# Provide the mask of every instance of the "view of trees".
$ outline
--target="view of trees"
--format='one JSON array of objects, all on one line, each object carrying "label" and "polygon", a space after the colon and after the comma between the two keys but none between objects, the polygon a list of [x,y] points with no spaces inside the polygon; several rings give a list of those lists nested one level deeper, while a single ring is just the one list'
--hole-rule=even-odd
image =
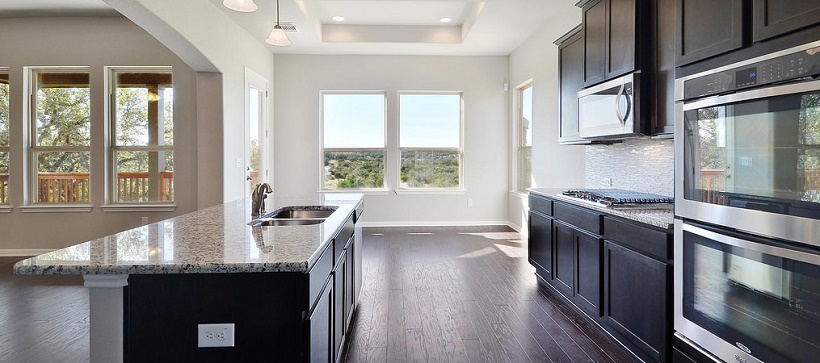
[{"label": "view of trees", "polygon": [[[146,87],[118,87],[117,92],[116,103],[117,117],[116,128],[117,146],[142,146],[173,145],[173,88],[166,88],[158,93],[149,92]],[[156,157],[162,156],[164,160],[162,171],[173,171],[173,158],[171,152],[162,152],[132,151],[117,151],[117,172],[145,172],[149,170],[148,163]],[[149,98],[160,98],[163,111],[161,120],[162,124],[155,126],[163,138],[161,144],[157,135],[151,135],[148,114]]]},{"label": "view of trees", "polygon": [[8,179],[9,157],[8,151],[9,141],[9,86],[7,82],[7,74],[0,75],[0,204],[9,204],[8,193]]},{"label": "view of trees", "polygon": [[[44,147],[57,147],[90,146],[90,88],[86,87],[70,87],[50,88],[40,87],[37,91],[36,145]],[[37,153],[38,167],[38,172],[68,173],[89,172],[90,168],[90,151],[55,151]]]},{"label": "view of trees", "polygon": [[455,188],[459,186],[459,175],[460,153],[457,151],[403,151],[401,158],[401,182],[400,187],[405,188]]},{"label": "view of trees", "polygon": [[325,188],[330,190],[346,188],[384,188],[384,153],[372,151],[326,151],[324,157],[325,179]]},{"label": "view of trees", "polygon": [[[325,176],[325,188],[330,190],[346,188],[384,188],[384,153],[374,151],[327,151],[324,156]],[[459,186],[459,173],[460,153],[456,151],[402,151],[401,178],[400,188],[454,188]]]}]

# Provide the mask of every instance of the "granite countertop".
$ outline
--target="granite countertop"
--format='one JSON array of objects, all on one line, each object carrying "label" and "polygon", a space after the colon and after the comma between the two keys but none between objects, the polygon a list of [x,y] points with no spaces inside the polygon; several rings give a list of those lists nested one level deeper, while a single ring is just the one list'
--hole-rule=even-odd
[{"label": "granite countertop", "polygon": [[596,203],[586,201],[562,195],[561,192],[567,189],[549,188],[532,188],[530,192],[566,202],[612,215],[658,227],[666,229],[672,229],[674,222],[674,205],[666,205],[656,204],[644,206],[609,207]]},{"label": "granite countertop", "polygon": [[291,205],[313,205],[338,206],[337,210],[323,223],[312,225],[253,227],[246,225],[250,220],[250,198],[230,202],[54,251],[18,262],[14,267],[15,274],[33,275],[81,274],[86,275],[123,274],[233,273],[256,272],[305,272],[314,263],[362,199],[362,194],[316,194],[279,197],[271,195],[267,200],[268,211]]}]

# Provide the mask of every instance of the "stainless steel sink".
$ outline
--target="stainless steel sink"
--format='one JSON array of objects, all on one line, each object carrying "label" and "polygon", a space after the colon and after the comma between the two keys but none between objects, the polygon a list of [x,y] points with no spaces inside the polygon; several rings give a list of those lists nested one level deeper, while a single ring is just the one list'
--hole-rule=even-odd
[{"label": "stainless steel sink", "polygon": [[329,217],[338,207],[332,206],[287,206],[265,215],[266,218],[287,219],[310,219],[319,218],[324,219]]},{"label": "stainless steel sink", "polygon": [[248,225],[255,227],[262,226],[283,226],[306,225],[312,225],[324,222],[338,207],[334,206],[288,206],[276,210],[265,215],[248,223]]},{"label": "stainless steel sink", "polygon": [[254,223],[253,226],[282,226],[305,225],[312,225],[322,223],[326,219],[267,219],[263,218],[258,220],[258,224]]}]

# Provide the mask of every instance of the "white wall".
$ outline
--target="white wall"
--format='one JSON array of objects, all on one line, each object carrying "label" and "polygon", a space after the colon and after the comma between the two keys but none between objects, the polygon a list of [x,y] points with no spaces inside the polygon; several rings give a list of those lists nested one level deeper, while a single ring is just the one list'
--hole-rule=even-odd
[{"label": "white wall", "polygon": [[[508,153],[507,94],[503,89],[508,69],[507,57],[381,56],[276,55],[275,86],[274,144],[275,193],[313,193],[319,189],[319,91],[324,90],[382,90],[388,93],[388,143],[397,141],[397,90],[435,90],[464,91],[464,193],[450,194],[395,194],[369,195],[365,196],[366,210],[364,221],[372,225],[451,225],[477,223],[506,223]],[[394,187],[396,182],[388,181],[388,187]],[[468,199],[472,199],[474,205],[467,207]],[[387,174],[388,178],[398,174],[394,171]]]},{"label": "white wall", "polygon": [[[228,201],[244,197],[245,174],[244,87],[244,69],[247,67],[273,82],[273,55],[264,44],[264,39],[253,36],[233,21],[211,1],[192,0],[103,0],[151,34],[179,56],[195,70],[202,73],[197,76],[201,93],[209,96],[198,100],[197,115],[199,122],[210,125],[209,130],[198,135],[200,144],[209,146],[210,150],[201,150],[197,163],[200,170],[218,170],[220,175],[201,175],[197,183],[201,200],[199,207],[203,208],[224,201]],[[273,97],[269,97],[269,110],[273,107]],[[201,74],[209,72],[218,72],[222,77],[212,74]],[[213,199],[206,196],[218,196]],[[238,159],[241,165],[236,165]]]},{"label": "white wall", "polygon": [[[549,188],[554,187],[578,187],[584,185],[584,173],[585,153],[584,146],[566,145],[558,145],[559,114],[558,103],[558,47],[552,43],[568,31],[581,23],[581,9],[574,6],[575,1],[554,1],[554,11],[549,22],[509,56],[509,72],[511,89],[529,79],[533,79],[532,162],[532,169],[534,180],[533,187]],[[527,205],[526,196],[510,192],[508,203],[509,222],[515,229],[526,230],[526,220]],[[513,115],[511,111],[507,118],[511,128]],[[512,92],[509,101],[512,102]]]},{"label": "white wall", "polygon": [[[0,214],[0,254],[17,254],[32,250],[60,248],[140,225],[142,216],[146,216],[152,222],[195,210],[197,206],[196,188],[187,188],[188,185],[195,185],[198,171],[196,166],[198,126],[196,116],[197,82],[196,73],[169,50],[140,28],[123,17],[73,18],[39,18],[1,19],[0,28],[0,67],[8,67],[10,72],[10,162],[10,203],[13,208],[9,214]],[[103,212],[99,206],[104,205],[105,169],[101,156],[104,152],[105,115],[104,104],[104,66],[172,65],[175,93],[175,151],[175,200],[177,207],[174,212]],[[92,89],[92,144],[95,150],[92,157],[91,203],[96,207],[90,212],[64,213],[22,213],[19,207],[23,204],[24,147],[23,66],[75,66],[90,66]]]}]

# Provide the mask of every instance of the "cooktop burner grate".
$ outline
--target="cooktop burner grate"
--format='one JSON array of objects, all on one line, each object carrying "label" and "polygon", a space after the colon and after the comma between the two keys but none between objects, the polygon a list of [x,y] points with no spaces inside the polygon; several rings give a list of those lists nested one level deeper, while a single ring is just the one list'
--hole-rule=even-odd
[{"label": "cooktop burner grate", "polygon": [[674,202],[674,198],[653,194],[617,189],[576,189],[562,192],[563,195],[610,206],[615,205],[631,205],[654,204],[664,203],[668,204]]}]

